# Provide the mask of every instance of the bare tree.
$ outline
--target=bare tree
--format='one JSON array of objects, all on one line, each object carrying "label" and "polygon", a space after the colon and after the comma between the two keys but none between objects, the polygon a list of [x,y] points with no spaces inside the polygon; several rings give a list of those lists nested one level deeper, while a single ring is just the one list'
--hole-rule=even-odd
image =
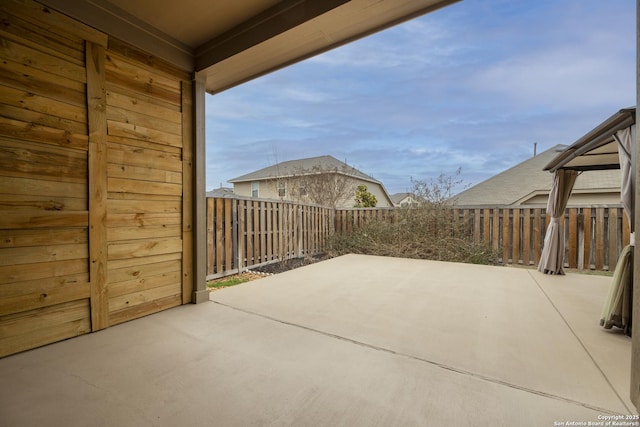
[{"label": "bare tree", "polygon": [[346,203],[350,204],[354,198],[357,184],[347,168],[323,168],[320,164],[308,169],[297,168],[290,176],[281,177],[276,180],[280,197],[301,202],[315,204],[324,206],[335,207]]},{"label": "bare tree", "polygon": [[454,190],[462,185],[464,181],[460,178],[461,168],[458,168],[453,176],[444,174],[440,174],[436,179],[432,179],[428,181],[411,179],[412,189],[411,194],[424,206],[430,208],[450,207],[453,203],[453,194]]}]

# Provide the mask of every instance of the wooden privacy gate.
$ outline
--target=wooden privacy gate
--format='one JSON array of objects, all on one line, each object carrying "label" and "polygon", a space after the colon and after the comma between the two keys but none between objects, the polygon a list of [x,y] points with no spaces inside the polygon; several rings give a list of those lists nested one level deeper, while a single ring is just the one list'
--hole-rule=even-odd
[{"label": "wooden privacy gate", "polygon": [[192,89],[189,75],[85,25],[28,0],[4,0],[0,6],[0,59],[0,283],[0,357],[113,325],[190,301],[192,288],[191,166],[192,146]]}]

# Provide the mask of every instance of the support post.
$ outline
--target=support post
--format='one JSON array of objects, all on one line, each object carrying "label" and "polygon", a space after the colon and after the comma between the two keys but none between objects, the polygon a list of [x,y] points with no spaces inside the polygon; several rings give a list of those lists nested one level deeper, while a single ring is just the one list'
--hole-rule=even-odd
[{"label": "support post", "polygon": [[[634,257],[633,274],[633,298],[632,321],[632,349],[631,366],[630,397],[637,410],[640,410],[640,285],[638,285],[640,278],[640,254],[636,253]],[[640,89],[638,85],[640,80],[640,0],[636,0],[636,121],[635,144],[635,159],[632,155],[632,169],[634,177],[636,183],[640,182],[640,171],[635,160],[640,158],[640,132],[637,131],[638,127],[638,107],[640,104]],[[635,195],[634,206],[634,224],[640,224],[640,205],[639,207],[640,196],[639,191],[640,185],[635,185],[634,191]]]},{"label": "support post", "polygon": [[206,157],[205,108],[205,76],[201,73],[195,73],[193,83],[193,113],[194,127],[193,172],[193,221],[194,227],[193,242],[194,246],[193,255],[194,264],[193,271],[193,286],[192,303],[198,303],[209,301],[209,294],[206,284],[206,253],[207,247],[205,183]]},{"label": "support post", "polygon": [[88,41],[85,45],[87,81],[87,107],[89,140],[88,149],[89,203],[89,256],[90,260],[89,269],[91,316],[91,331],[98,331],[109,326],[107,254],[107,233],[106,229],[107,207],[107,164],[108,160],[107,147],[107,107],[105,83],[105,47]]}]

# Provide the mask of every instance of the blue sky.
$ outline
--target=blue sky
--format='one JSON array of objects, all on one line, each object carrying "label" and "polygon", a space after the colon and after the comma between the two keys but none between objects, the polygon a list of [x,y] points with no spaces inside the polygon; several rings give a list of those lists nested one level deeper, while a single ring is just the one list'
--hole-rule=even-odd
[{"label": "blue sky", "polygon": [[207,94],[207,190],[228,185],[227,180],[287,160],[331,154],[381,181],[390,193],[408,191],[413,179],[428,181],[442,174],[453,176],[459,167],[463,185],[474,185],[529,158],[533,153],[533,143],[538,142],[538,153],[558,144],[572,143],[621,108],[635,105],[635,0],[466,0],[213,96]]}]

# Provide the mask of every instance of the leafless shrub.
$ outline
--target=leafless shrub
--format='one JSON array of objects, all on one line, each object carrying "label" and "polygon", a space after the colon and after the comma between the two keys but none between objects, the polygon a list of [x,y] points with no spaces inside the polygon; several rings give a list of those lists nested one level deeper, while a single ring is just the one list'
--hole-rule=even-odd
[{"label": "leafless shrub", "polygon": [[395,221],[386,221],[373,220],[349,233],[338,233],[332,237],[330,244],[331,252],[334,256],[350,253],[355,253],[410,258],[483,264],[497,264],[498,255],[483,243],[474,241],[468,221],[455,215],[451,200],[453,189],[461,183],[457,178],[459,170],[455,178],[442,175],[437,179],[428,182],[412,180],[413,190],[416,199],[420,201],[419,205],[398,209]]}]

